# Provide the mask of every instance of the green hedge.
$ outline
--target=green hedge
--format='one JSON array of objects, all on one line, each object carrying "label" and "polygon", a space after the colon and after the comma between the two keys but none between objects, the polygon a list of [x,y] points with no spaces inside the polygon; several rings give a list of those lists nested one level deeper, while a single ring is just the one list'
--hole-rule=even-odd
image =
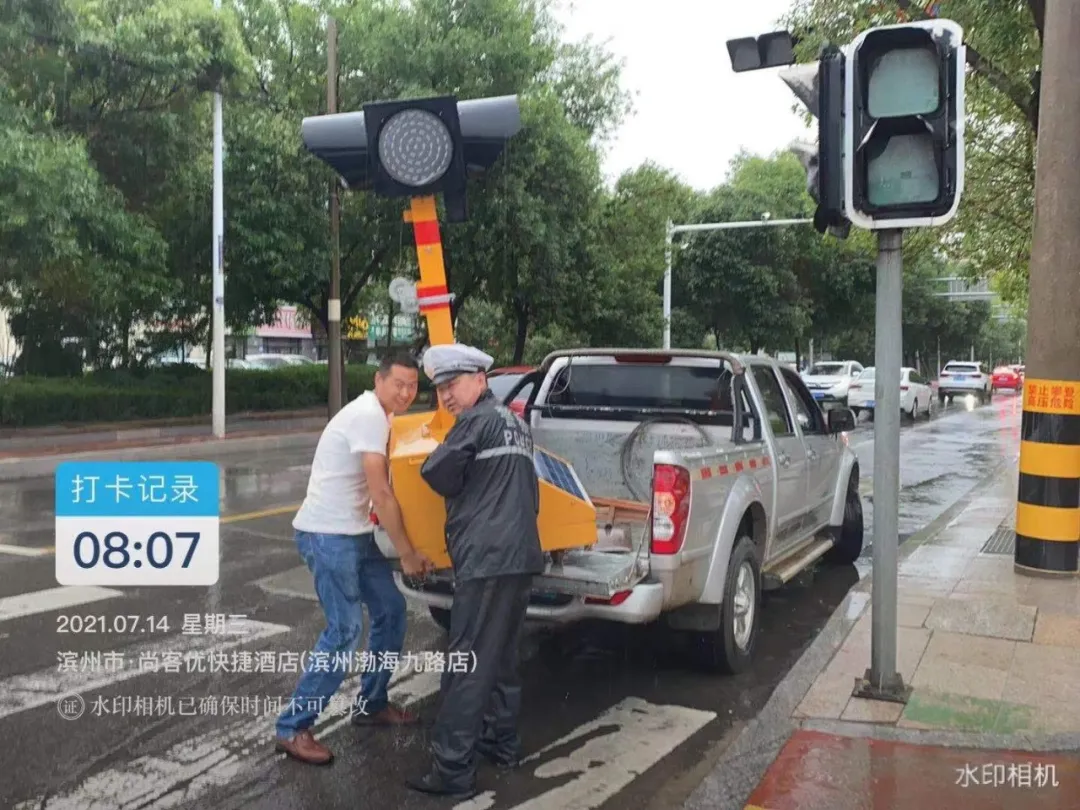
[{"label": "green hedge", "polygon": [[[210,372],[189,366],[143,371],[112,370],[87,375],[79,379],[17,378],[0,381],[0,428],[35,427],[79,423],[98,423],[202,416],[210,413],[212,406],[212,376]],[[328,398],[328,369],[324,364],[263,371],[229,370],[226,375],[226,407],[228,413],[257,411],[266,412],[297,410],[324,405]],[[347,390],[350,399],[372,386],[375,368],[370,366],[346,366]],[[430,393],[421,374],[422,399]]]}]

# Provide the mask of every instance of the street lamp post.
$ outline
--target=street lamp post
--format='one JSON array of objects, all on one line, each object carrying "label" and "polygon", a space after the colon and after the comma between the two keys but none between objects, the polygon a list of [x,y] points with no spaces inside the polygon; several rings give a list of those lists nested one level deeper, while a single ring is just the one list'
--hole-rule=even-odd
[{"label": "street lamp post", "polygon": [[666,224],[665,247],[665,269],[663,285],[663,316],[664,322],[663,349],[671,348],[671,326],[673,243],[676,234],[683,233],[765,227],[787,226],[813,223],[813,219],[790,219],[772,220],[770,214],[766,213],[758,220],[692,224],[674,225],[669,219]]}]

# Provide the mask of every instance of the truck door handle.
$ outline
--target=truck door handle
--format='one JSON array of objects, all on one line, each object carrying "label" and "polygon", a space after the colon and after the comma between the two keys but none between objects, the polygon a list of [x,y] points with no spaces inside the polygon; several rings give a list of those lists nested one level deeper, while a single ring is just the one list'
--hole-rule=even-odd
[{"label": "truck door handle", "polygon": [[817,459],[818,455],[817,452],[809,449],[807,451],[807,458],[812,461]]},{"label": "truck door handle", "polygon": [[781,466],[786,467],[790,467],[791,460],[789,456],[781,451],[777,457],[779,462]]}]

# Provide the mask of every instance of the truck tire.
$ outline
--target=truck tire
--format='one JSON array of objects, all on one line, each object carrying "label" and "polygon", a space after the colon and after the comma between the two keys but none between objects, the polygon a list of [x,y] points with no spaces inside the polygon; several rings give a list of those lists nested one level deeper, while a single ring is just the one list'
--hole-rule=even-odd
[{"label": "truck tire", "polygon": [[826,553],[826,560],[831,563],[850,565],[854,563],[862,553],[864,540],[864,521],[862,503],[855,476],[852,476],[847,489],[843,522],[836,533],[833,547]]},{"label": "truck tire", "polygon": [[431,606],[429,609],[430,614],[435,623],[441,627],[445,631],[449,632],[450,627],[451,611],[447,609]]},{"label": "truck tire", "polygon": [[760,625],[761,593],[761,576],[753,539],[743,534],[736,543],[730,558],[725,581],[719,628],[700,637],[697,649],[701,664],[710,671],[734,675],[745,671],[750,665]]}]

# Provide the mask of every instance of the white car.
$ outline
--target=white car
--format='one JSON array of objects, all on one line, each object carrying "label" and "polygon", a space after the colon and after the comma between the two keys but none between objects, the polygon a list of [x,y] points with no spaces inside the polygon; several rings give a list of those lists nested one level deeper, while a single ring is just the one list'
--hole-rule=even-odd
[{"label": "white car", "polygon": [[990,402],[992,395],[992,379],[981,362],[951,361],[944,366],[939,376],[938,387],[938,399],[941,404],[955,397],[975,396],[982,403]]},{"label": "white car", "polygon": [[[901,370],[900,391],[900,411],[915,421],[923,413],[930,419],[932,405],[933,391],[930,385],[916,369],[904,366]],[[862,410],[873,412],[875,404],[875,369],[871,367],[863,370],[862,374],[849,387],[847,405],[857,416]]]},{"label": "white car", "polygon": [[815,399],[820,403],[834,403],[847,404],[850,384],[859,377],[864,368],[858,363],[853,361],[818,362],[802,374],[803,381]]},{"label": "white car", "polygon": [[311,365],[315,362],[304,355],[290,354],[280,354],[266,353],[249,355],[244,359],[246,368],[254,370],[269,370],[300,365]]}]

